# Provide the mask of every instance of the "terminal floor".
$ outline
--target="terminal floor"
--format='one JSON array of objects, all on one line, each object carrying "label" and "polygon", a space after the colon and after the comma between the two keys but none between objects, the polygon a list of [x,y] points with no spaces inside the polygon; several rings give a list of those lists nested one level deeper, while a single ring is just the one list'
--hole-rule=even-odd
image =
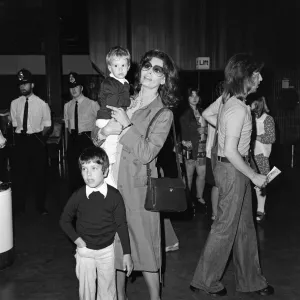
[{"label": "terminal floor", "polygon": [[[15,261],[10,267],[0,272],[0,300],[65,300],[78,299],[78,284],[75,274],[74,246],[66,237],[61,230],[58,223],[60,213],[67,199],[66,180],[59,178],[57,171],[50,168],[48,189],[47,206],[50,212],[48,216],[39,216],[34,210],[33,204],[29,203],[26,215],[14,218]],[[299,183],[299,169],[288,169],[270,184],[267,211],[267,218],[264,224],[257,228],[262,266],[263,271],[269,283],[275,287],[275,294],[266,298],[273,300],[300,300],[300,229],[299,214],[300,210]],[[209,215],[203,215],[198,211],[193,219],[178,215],[172,217],[172,222],[180,242],[180,250],[165,254],[164,286],[162,290],[162,300],[173,300],[182,299],[186,300],[205,299],[211,298],[204,294],[194,295],[188,288],[210,227]],[[228,296],[223,299],[261,299],[258,295],[252,293],[246,294],[236,292],[232,264],[230,262],[222,280],[228,291]],[[129,280],[127,288],[129,300],[149,299],[147,289],[142,276],[138,274],[134,278]],[[209,199],[209,190],[206,188],[205,196]]]}]

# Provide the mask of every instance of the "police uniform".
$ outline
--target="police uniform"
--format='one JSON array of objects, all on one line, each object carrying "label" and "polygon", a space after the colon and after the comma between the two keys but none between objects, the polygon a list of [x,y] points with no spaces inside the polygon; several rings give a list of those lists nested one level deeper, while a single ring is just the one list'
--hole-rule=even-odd
[{"label": "police uniform", "polygon": [[[44,127],[51,127],[51,118],[50,109],[47,103],[32,93],[29,95],[23,95],[12,101],[10,109],[12,124],[15,129],[15,145],[13,150],[12,171],[12,188],[13,202],[15,211],[24,212],[25,210],[27,188],[29,184],[29,179],[33,180],[36,204],[38,211],[43,214],[47,213],[45,208],[46,188],[46,169],[47,165],[46,146],[46,139],[43,133]],[[18,72],[18,82],[19,86],[29,83],[33,84],[32,75],[27,69],[23,69]]]},{"label": "police uniform", "polygon": [[[72,192],[84,184],[78,164],[78,159],[83,150],[88,147],[93,146],[93,143],[91,139],[91,132],[95,126],[97,111],[101,108],[97,102],[86,97],[81,93],[80,97],[74,98],[65,104],[64,109],[64,114],[65,126],[70,134],[69,135],[67,151],[68,171],[70,184],[70,188]],[[82,80],[77,73],[71,72],[68,78],[68,84],[70,89],[79,86],[83,86]],[[77,110],[77,115],[78,121],[76,129],[76,108]]]}]

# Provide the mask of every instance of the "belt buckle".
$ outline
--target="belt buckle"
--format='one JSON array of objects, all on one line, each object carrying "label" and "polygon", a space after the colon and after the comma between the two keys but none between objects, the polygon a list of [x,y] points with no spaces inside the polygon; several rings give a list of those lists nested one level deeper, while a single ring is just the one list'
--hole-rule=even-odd
[{"label": "belt buckle", "polygon": [[217,160],[218,162],[222,162],[222,157],[221,156],[217,156]]}]

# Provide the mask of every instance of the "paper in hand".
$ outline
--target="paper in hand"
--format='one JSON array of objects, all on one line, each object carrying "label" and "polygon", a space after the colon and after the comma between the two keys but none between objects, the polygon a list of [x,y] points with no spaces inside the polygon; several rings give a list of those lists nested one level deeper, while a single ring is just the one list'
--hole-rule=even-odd
[{"label": "paper in hand", "polygon": [[271,171],[267,174],[267,179],[269,184],[274,178],[278,176],[281,172],[278,168],[274,166]]},{"label": "paper in hand", "polygon": [[[267,174],[267,182],[270,183],[274,178],[278,176],[281,172],[278,168],[274,166],[271,171]],[[258,190],[260,190],[260,188],[256,186],[254,188]]]}]

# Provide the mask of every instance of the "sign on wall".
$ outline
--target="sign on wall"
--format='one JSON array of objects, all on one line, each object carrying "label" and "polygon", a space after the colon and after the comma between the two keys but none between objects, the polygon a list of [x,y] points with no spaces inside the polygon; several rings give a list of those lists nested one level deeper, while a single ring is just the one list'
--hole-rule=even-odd
[{"label": "sign on wall", "polygon": [[206,70],[210,69],[210,57],[197,57],[196,60],[196,70]]}]

